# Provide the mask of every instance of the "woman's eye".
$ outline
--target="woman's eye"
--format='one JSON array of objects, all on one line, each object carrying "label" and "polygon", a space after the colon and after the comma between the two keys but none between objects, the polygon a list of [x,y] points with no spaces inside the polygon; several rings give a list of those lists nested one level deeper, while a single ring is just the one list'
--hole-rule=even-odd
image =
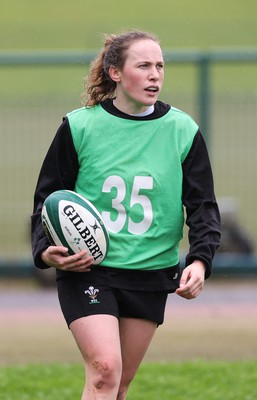
[{"label": "woman's eye", "polygon": [[[141,64],[140,63],[139,68],[145,69],[150,67],[150,64],[144,63],[146,64]],[[160,63],[162,64],[157,64],[156,67],[157,69],[162,70],[164,68],[164,64]]]}]

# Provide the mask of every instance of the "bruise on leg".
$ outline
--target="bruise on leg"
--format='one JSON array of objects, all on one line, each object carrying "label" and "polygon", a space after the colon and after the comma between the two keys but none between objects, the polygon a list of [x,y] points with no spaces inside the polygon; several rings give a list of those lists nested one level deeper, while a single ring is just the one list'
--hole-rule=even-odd
[{"label": "bruise on leg", "polygon": [[102,364],[101,362],[97,361],[93,361],[92,364],[93,368],[97,373],[101,375],[101,377],[97,382],[95,386],[97,389],[101,389],[106,382],[105,379],[109,380],[108,379],[108,377],[111,373],[107,363]]}]

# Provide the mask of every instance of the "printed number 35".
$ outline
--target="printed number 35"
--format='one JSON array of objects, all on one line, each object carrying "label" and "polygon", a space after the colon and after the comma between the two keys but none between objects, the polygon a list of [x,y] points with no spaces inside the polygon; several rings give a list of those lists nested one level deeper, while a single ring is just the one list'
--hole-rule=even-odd
[{"label": "printed number 35", "polygon": [[[128,231],[133,234],[138,235],[145,233],[148,230],[152,223],[153,217],[153,213],[151,201],[146,195],[140,194],[140,190],[144,189],[151,190],[153,189],[153,178],[150,176],[136,176],[134,178],[130,201],[130,207],[132,208],[135,204],[139,204],[143,210],[143,219],[139,222],[134,222],[129,216],[128,221]],[[106,211],[101,212],[107,227],[110,231],[110,232],[117,233],[123,228],[127,220],[126,209],[122,203],[126,195],[126,185],[124,180],[119,176],[114,175],[107,178],[103,185],[102,191],[106,193],[111,192],[112,188],[116,188],[117,193],[116,197],[112,199],[112,208],[117,211],[117,218],[114,220],[111,219],[111,213]]]}]

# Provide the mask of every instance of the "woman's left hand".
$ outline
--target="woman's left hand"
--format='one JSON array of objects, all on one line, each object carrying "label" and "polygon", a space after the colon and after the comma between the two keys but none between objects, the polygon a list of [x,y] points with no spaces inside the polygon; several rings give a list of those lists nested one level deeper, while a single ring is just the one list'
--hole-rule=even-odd
[{"label": "woman's left hand", "polygon": [[180,287],[176,290],[176,294],[186,299],[192,299],[197,297],[203,288],[204,284],[205,276],[205,266],[203,262],[199,260],[195,260],[192,264],[188,265],[183,271],[180,281]]}]

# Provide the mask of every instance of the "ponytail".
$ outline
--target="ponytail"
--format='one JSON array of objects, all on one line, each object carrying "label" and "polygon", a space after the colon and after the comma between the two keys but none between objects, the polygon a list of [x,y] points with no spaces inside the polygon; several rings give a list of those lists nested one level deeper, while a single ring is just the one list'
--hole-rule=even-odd
[{"label": "ponytail", "polygon": [[116,83],[110,79],[108,72],[104,66],[104,61],[109,48],[111,44],[115,37],[115,34],[105,38],[105,43],[103,48],[94,60],[92,61],[88,77],[84,81],[84,91],[82,94],[83,103],[88,107],[91,107],[110,97],[113,97],[116,87]]}]

